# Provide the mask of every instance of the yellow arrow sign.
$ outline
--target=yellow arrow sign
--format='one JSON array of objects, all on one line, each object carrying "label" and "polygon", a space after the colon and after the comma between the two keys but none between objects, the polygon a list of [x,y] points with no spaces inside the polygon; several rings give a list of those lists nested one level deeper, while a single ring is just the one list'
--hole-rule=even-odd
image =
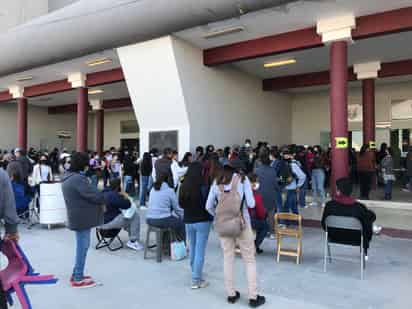
[{"label": "yellow arrow sign", "polygon": [[335,138],[336,144],[336,149],[343,149],[348,148],[348,138],[346,137],[337,137]]}]

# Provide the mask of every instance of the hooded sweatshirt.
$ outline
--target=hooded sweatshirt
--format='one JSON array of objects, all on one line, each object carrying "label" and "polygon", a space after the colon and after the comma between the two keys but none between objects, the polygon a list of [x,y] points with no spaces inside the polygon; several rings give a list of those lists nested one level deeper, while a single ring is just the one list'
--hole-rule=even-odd
[{"label": "hooded sweatshirt", "polygon": [[67,209],[68,219],[68,228],[75,231],[79,231],[88,229],[99,226],[103,224],[104,204],[105,202],[103,193],[97,190],[89,181],[86,176],[76,173],[69,172],[64,175],[62,185],[62,189]]}]

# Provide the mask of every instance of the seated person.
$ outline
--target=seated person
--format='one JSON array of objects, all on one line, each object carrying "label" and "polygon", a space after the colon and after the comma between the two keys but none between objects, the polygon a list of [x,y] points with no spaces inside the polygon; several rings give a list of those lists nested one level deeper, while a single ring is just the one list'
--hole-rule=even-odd
[{"label": "seated person", "polygon": [[267,220],[267,214],[263,204],[263,198],[257,190],[259,189],[259,184],[257,180],[257,175],[253,173],[249,175],[249,179],[251,183],[253,191],[255,202],[255,208],[248,208],[251,219],[252,228],[256,233],[255,245],[256,249],[256,253],[259,254],[263,253],[263,251],[260,247],[266,236],[269,230],[269,226]]},{"label": "seated person", "polygon": [[[333,200],[328,202],[325,207],[322,219],[322,226],[325,230],[325,220],[329,215],[353,217],[359,219],[362,224],[363,228],[364,247],[365,257],[367,260],[369,244],[372,238],[373,232],[373,224],[376,219],[375,213],[367,208],[366,206],[360,203],[353,198],[351,196],[353,190],[353,186],[349,177],[339,179],[336,181],[337,191],[336,198]],[[355,231],[338,229],[330,229],[331,234],[329,236],[331,240],[340,243],[351,245],[355,245],[359,244],[360,237],[359,232]]]},{"label": "seated person", "polygon": [[149,206],[146,215],[147,224],[159,228],[169,228],[174,231],[179,240],[185,240],[185,226],[183,222],[183,210],[178,205],[177,196],[173,188],[168,185],[168,174],[159,174],[150,193],[149,200]]},{"label": "seated person", "polygon": [[113,178],[110,183],[110,187],[103,191],[106,206],[106,210],[104,216],[104,220],[105,224],[99,227],[106,230],[115,229],[120,229],[122,228],[128,231],[130,240],[128,241],[127,246],[131,249],[138,251],[144,249],[143,245],[139,242],[140,234],[140,217],[137,208],[131,218],[127,218],[122,212],[122,210],[126,210],[133,206],[132,205],[126,193],[123,192],[121,188],[121,182],[120,178]]},{"label": "seated person", "polygon": [[15,198],[17,214],[20,216],[24,214],[25,216],[24,220],[25,219],[27,219],[29,215],[28,211],[29,209],[29,205],[31,201],[31,196],[27,194],[26,193],[25,187],[20,181],[18,173],[14,172],[11,175],[11,180],[14,196]]}]

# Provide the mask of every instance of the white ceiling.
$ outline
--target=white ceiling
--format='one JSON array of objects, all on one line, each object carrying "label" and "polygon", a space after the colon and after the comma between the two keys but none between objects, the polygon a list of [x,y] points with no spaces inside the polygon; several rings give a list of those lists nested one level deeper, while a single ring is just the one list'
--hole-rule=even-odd
[{"label": "white ceiling", "polygon": [[[115,50],[107,50],[99,53],[95,53],[87,56],[66,61],[43,67],[39,67],[34,69],[19,73],[10,75],[0,78],[0,90],[6,90],[10,86],[15,85],[19,85],[23,87],[40,84],[52,81],[66,79],[69,73],[77,72],[81,72],[85,74],[119,68],[120,64],[117,54]],[[89,67],[85,62],[106,57],[111,59],[114,62],[92,67]],[[23,76],[33,76],[32,80],[24,82],[17,82],[16,80]]]},{"label": "white ceiling", "polygon": [[[329,70],[329,46],[288,53],[277,56],[264,57],[238,62],[231,64],[239,69],[263,79],[284,76]],[[356,63],[372,61],[390,62],[409,59],[412,59],[412,31],[361,40],[349,45],[348,54],[348,65],[351,66]],[[285,59],[292,59],[296,59],[297,63],[280,67],[266,68],[263,67],[264,63]]]},{"label": "white ceiling", "polygon": [[[76,103],[77,99],[77,92],[74,88],[74,90],[43,96],[28,99],[29,104],[46,107],[51,106],[58,106],[72,104]],[[100,89],[104,91],[102,94],[89,95],[89,100],[94,99],[107,100],[123,98],[128,98],[129,96],[128,90],[125,82],[119,82],[96,87],[90,88],[90,90],[96,89]]]},{"label": "white ceiling", "polygon": [[[244,15],[238,18],[227,20],[193,28],[175,33],[175,35],[203,49],[215,47],[252,39],[291,31],[314,26],[318,20],[350,13],[360,16],[411,6],[412,0],[307,0],[303,0],[286,6],[274,9],[270,9]],[[214,38],[212,39],[203,39],[204,34],[214,29],[220,29],[231,25],[241,25],[245,27],[246,31]]]}]

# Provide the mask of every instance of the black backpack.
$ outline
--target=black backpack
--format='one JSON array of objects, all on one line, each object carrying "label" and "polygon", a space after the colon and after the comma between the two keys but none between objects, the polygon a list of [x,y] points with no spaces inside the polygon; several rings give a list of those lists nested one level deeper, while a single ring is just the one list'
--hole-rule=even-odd
[{"label": "black backpack", "polygon": [[278,165],[277,168],[277,173],[279,186],[282,188],[286,187],[292,183],[297,177],[296,176],[293,172],[292,165],[291,167],[292,162],[289,162],[285,160],[281,160]]}]

